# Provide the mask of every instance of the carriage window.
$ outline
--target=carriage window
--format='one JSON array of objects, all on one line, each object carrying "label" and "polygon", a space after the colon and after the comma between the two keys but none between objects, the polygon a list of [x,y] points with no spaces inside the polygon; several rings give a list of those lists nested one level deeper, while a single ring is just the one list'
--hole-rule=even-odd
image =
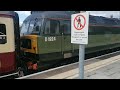
[{"label": "carriage window", "polygon": [[6,28],[5,24],[0,24],[0,44],[4,44],[7,43],[6,34]]},{"label": "carriage window", "polygon": [[65,34],[70,34],[71,32],[70,21],[62,21],[61,25],[61,29],[64,33]]},{"label": "carriage window", "polygon": [[44,34],[56,35],[60,34],[59,29],[59,21],[54,20],[50,20],[49,22],[49,19],[46,23],[45,28],[45,33]]}]

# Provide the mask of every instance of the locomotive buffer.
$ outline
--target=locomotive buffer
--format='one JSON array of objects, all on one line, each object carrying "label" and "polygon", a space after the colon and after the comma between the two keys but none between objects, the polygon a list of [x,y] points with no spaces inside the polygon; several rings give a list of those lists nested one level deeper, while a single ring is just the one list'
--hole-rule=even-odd
[{"label": "locomotive buffer", "polygon": [[71,43],[75,44],[79,44],[79,77],[80,79],[84,79],[84,63],[85,49],[85,45],[88,44],[88,28],[89,16],[88,12],[83,12],[76,14],[72,14],[71,18],[72,16],[71,23]]}]

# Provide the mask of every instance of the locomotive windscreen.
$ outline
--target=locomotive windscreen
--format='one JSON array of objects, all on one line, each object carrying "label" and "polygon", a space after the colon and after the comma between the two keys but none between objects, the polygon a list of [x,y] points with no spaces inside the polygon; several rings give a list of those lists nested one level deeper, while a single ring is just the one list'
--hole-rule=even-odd
[{"label": "locomotive windscreen", "polygon": [[30,20],[23,22],[23,24],[21,30],[21,35],[32,34],[32,35],[36,35],[40,34],[41,29],[42,19],[33,19],[35,20]]}]

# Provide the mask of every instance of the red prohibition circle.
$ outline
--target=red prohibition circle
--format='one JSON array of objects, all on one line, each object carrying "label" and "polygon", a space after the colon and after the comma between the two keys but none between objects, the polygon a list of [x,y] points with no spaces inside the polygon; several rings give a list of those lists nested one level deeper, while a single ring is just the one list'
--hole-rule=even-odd
[{"label": "red prohibition circle", "polygon": [[[80,30],[84,28],[86,23],[86,20],[84,16],[82,15],[77,15],[74,20],[74,25],[75,29]],[[84,20],[84,24],[83,25],[79,22],[78,21],[77,18],[78,17],[82,17]],[[83,27],[80,28],[76,27],[75,22],[77,22],[81,25]]]}]

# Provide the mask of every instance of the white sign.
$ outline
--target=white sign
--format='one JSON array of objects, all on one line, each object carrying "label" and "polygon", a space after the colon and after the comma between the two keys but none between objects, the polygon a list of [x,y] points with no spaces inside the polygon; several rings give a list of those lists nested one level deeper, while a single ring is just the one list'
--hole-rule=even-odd
[{"label": "white sign", "polygon": [[71,43],[78,44],[88,44],[88,30],[89,16],[88,12],[82,12],[84,13],[72,14],[71,19],[72,17],[71,24]]}]

